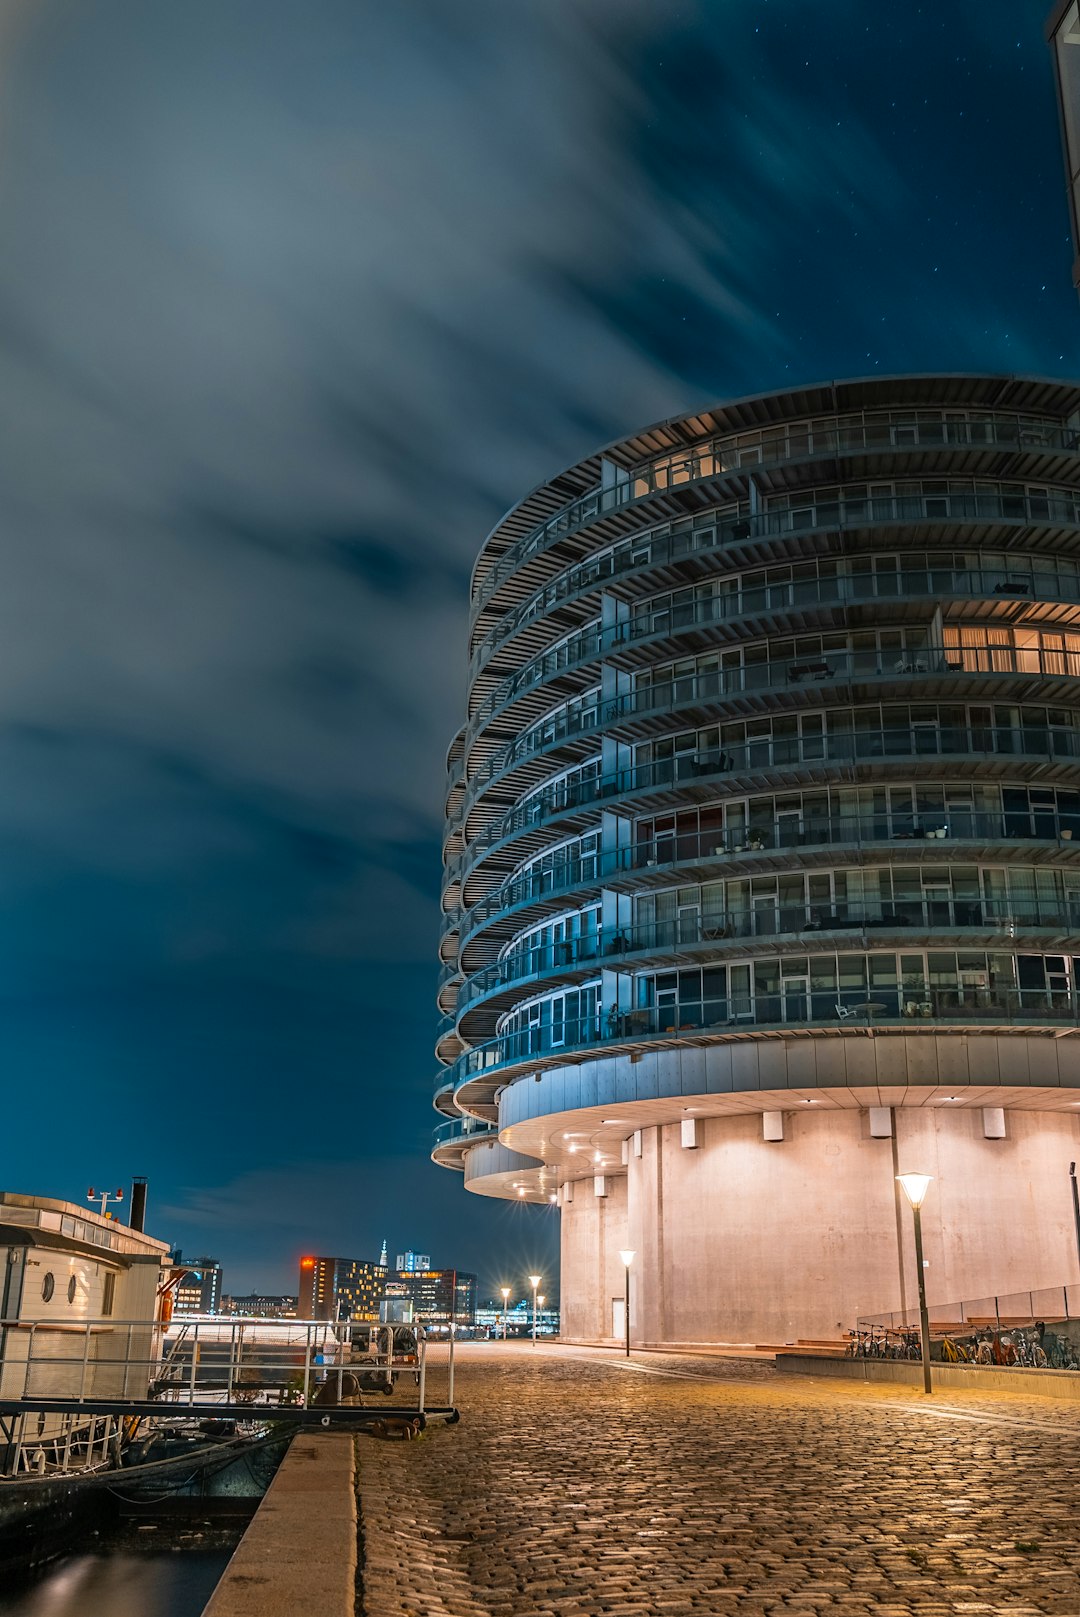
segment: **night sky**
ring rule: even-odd
[[[507,504],[587,450],[654,419],[740,394],[833,377],[926,369],[1080,373],[1080,328],[1045,21],[1051,0],[249,0],[2,0],[0,44],[0,1064],[5,1085],[0,1184],[80,1200],[87,1186],[150,1175],[153,1233],[224,1259],[226,1290],[292,1288],[303,1248],[374,1257],[382,1239],[479,1272],[483,1291],[557,1261],[557,1214],[467,1195],[458,1177],[430,1164],[443,757],[463,713],[468,573],[484,536]]]

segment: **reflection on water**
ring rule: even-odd
[[[18,1592],[0,1593],[0,1617],[200,1617],[229,1559],[229,1551],[187,1551],[143,1556],[121,1553],[77,1555],[58,1563],[37,1581]]]

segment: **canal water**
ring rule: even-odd
[[[38,1578],[19,1589],[6,1589],[0,1593],[1,1617],[199,1617],[229,1561],[229,1550],[186,1550],[157,1553],[97,1552],[73,1555],[51,1566]]]
[[[163,1521],[151,1526],[121,1522],[99,1534],[86,1534],[69,1554],[22,1580],[5,1580],[0,1587],[0,1617],[200,1617],[219,1580],[242,1533],[243,1524],[206,1521],[183,1523]]]

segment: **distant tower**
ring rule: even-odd
[[[381,1249],[379,1260],[379,1264],[384,1267],[387,1267],[388,1263],[387,1240],[384,1238]]]

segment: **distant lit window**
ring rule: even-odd
[[[53,1272],[47,1272],[44,1276],[42,1282],[41,1293],[43,1301],[48,1302],[52,1299],[55,1289],[55,1278]]]

